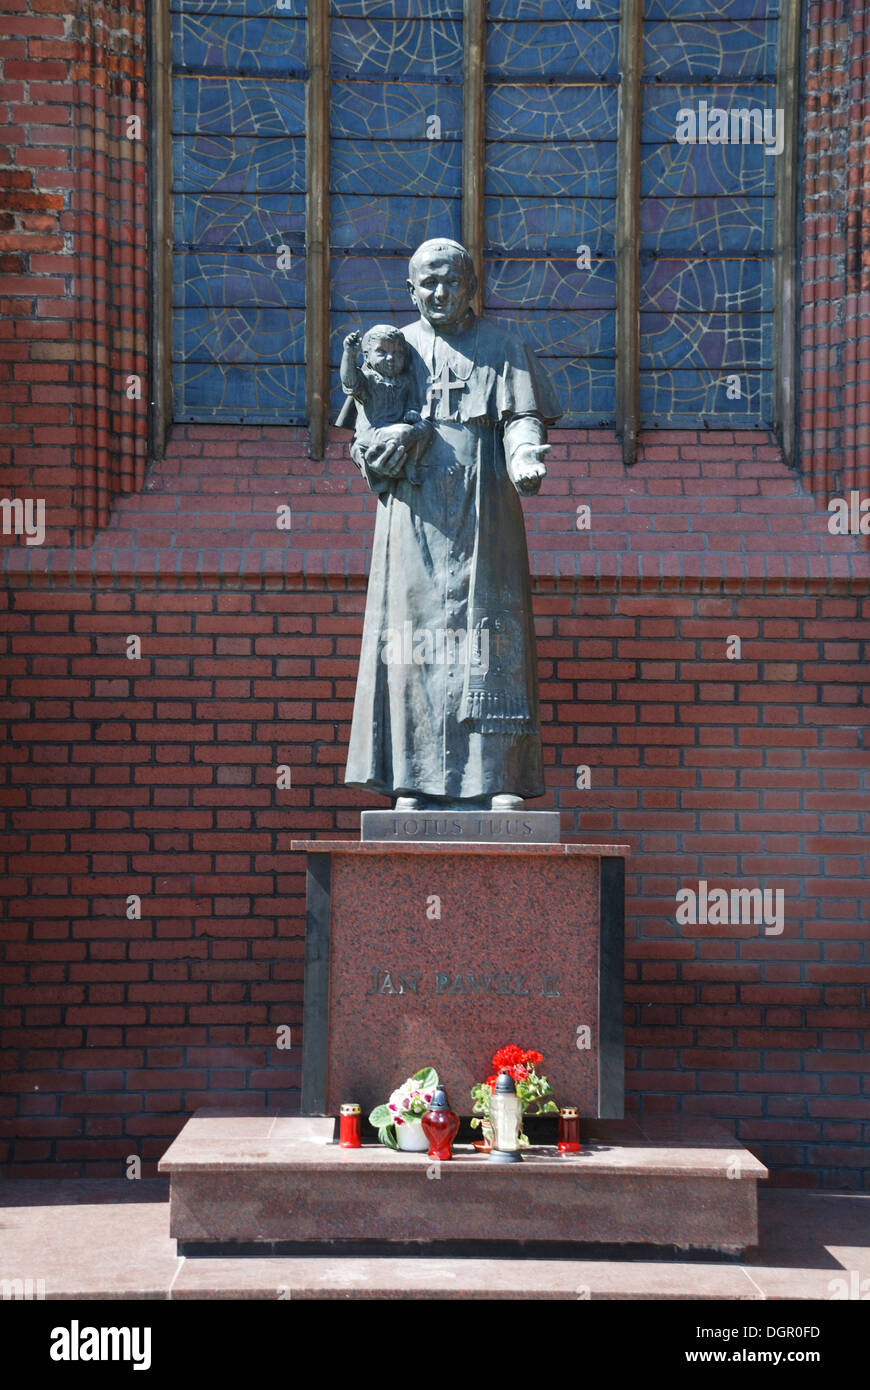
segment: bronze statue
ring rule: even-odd
[[[377,424],[363,407],[350,453],[379,498],[346,784],[395,797],[397,809],[487,806],[506,811],[544,792],[529,566],[520,495],[538,492],[545,473],[546,427],[561,414],[545,370],[521,338],[471,312],[476,283],[471,257],[457,242],[439,239],[423,243],[410,259],[408,288],[421,320],[404,331],[412,394],[397,393],[394,421]],[[351,376],[353,341],[343,361],[349,399],[360,386]]]

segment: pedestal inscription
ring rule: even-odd
[[[488,810],[460,810],[401,812],[394,811],[365,811],[361,813],[361,837],[363,841],[384,841],[389,842],[422,841],[480,843],[559,843],[560,821],[558,812],[527,811],[503,812]]]

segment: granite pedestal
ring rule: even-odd
[[[553,1147],[533,1147],[518,1165],[496,1165],[467,1145],[458,1145],[453,1161],[435,1164],[424,1154],[397,1153],[374,1142],[349,1151],[335,1145],[333,1119],[203,1110],[192,1118],[158,1165],[171,1178],[171,1232],[182,1254],[276,1254],[330,1247],[373,1251],[380,1245],[414,1244],[420,1253],[447,1249],[503,1253],[515,1246],[558,1249],[568,1246],[665,1246],[735,1253],[757,1244],[756,1184],[767,1171],[724,1127],[714,1122],[663,1117],[585,1122],[581,1153],[562,1155]]]
[[[571,1254],[604,1246],[630,1255],[650,1246],[735,1253],[757,1244],[756,1186],[767,1170],[716,1122],[656,1116],[622,1120],[623,845],[565,845],[546,841],[547,827],[539,821],[532,843],[438,840],[293,842],[308,854],[308,913],[303,1054],[303,1115],[200,1111],[185,1127],[158,1166],[171,1177],[171,1231],[181,1255],[412,1252],[418,1254]],[[353,1151],[338,1147],[335,1119],[342,1101],[358,1100],[367,1112],[420,1065],[436,1066],[456,1109],[469,1114],[471,1085],[487,1076],[492,1050],[508,1041],[540,1049],[559,1102],[578,1105],[584,1116],[581,1153],[562,1154],[551,1144],[532,1144],[517,1165],[496,1165],[466,1142],[456,1145],[452,1162],[433,1163],[426,1154],[397,1153],[372,1141]],[[505,828],[469,825],[469,834],[498,836]],[[422,826],[419,834],[438,836],[445,828]]]
[[[539,1050],[557,1099],[591,1117],[623,1115],[623,918],[625,845],[477,842],[299,841],[292,844],[308,857],[308,909],[303,1037],[302,1111],[308,1115],[336,1115],[342,1103],[356,1100],[367,1114],[406,1078],[423,1066],[435,1066],[458,1113],[471,1114],[470,1088],[490,1074],[492,1053],[507,1042]]]

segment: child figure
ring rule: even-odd
[[[354,330],[344,340],[340,370],[341,386],[348,398],[336,422],[339,427],[349,425],[355,417],[355,431],[352,452],[358,463],[365,465],[367,451],[376,440],[376,433],[382,427],[399,423],[415,425],[419,443],[428,443],[432,428],[414,407],[415,385],[408,367],[409,349],[402,332],[395,326],[380,324],[372,327],[363,335]],[[404,466],[404,476],[410,483],[419,484],[419,466],[417,455],[423,451],[416,446]],[[362,350],[363,368],[357,366],[357,355]]]

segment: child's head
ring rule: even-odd
[[[364,334],[361,345],[365,362],[382,376],[390,378],[400,375],[405,369],[407,358],[407,344],[401,331],[394,326],[380,324],[372,327]]]

